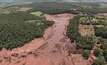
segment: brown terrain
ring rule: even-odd
[[[66,36],[67,25],[69,24],[69,19],[73,18],[74,15],[73,14],[63,13],[65,14],[49,15],[45,15],[46,19],[49,20],[53,21],[55,22],[53,26],[52,26],[47,29],[46,30],[43,37],[41,38],[35,39],[33,40],[29,43],[20,48],[16,48],[10,51],[5,49],[4,48],[1,52],[0,50],[0,65],[91,65],[93,62],[94,58],[93,54],[93,50],[91,51],[89,59],[87,60],[84,59],[81,54],[72,54],[77,51],[76,48],[76,47],[75,43],[71,43],[70,39]]]
[[[80,24],[79,27],[79,34],[80,32],[81,36],[85,36],[89,37],[93,35],[94,35],[94,29],[93,25],[84,25]]]

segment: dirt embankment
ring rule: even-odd
[[[73,18],[74,15],[66,13],[62,14],[54,15],[45,15],[45,16],[47,20],[51,20],[55,22],[53,26],[48,28],[49,29],[46,29],[45,33],[43,37],[44,38],[35,39],[31,41],[31,42],[20,48],[13,49],[12,51],[7,50],[3,49],[4,50],[0,51],[0,65],[91,65],[88,63],[90,63],[89,61],[84,59],[81,55],[82,54],[73,54],[74,51],[76,51],[75,47],[76,47],[75,43],[71,43],[70,39],[67,37],[66,36],[67,25],[69,24],[69,19]]]

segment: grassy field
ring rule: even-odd
[[[39,11],[34,11],[36,12],[31,12],[30,14],[40,17],[43,13]]]
[[[17,13],[1,14],[0,15],[0,49],[4,48],[8,49],[12,49],[14,48],[23,46],[24,44],[34,39],[35,38],[43,37],[42,36],[43,34],[45,29],[49,26],[51,26],[53,22],[46,21],[46,20],[42,18],[31,14],[27,12],[17,12]]]

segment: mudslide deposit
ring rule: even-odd
[[[48,21],[49,20],[50,20],[55,22],[53,26],[48,28],[45,32],[43,38],[40,38],[32,40],[31,42],[20,48],[13,49],[12,51],[11,51],[4,49],[1,51],[0,52],[0,65],[90,65],[88,60],[86,60],[80,55],[82,54],[74,54],[72,53],[76,51],[75,47],[76,47],[75,43],[71,43],[70,39],[66,36],[67,25],[69,24],[69,19],[73,18],[74,15],[66,13],[63,14],[51,15],[44,15]]]

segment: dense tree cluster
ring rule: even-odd
[[[0,14],[0,49],[4,48],[8,49],[12,49],[17,47],[22,46],[26,43],[30,41],[35,38],[41,37],[43,34],[43,32],[45,29],[46,28],[51,25],[52,25],[52,23],[47,21],[44,19],[43,18],[32,15],[30,13],[26,12],[19,12],[15,13],[5,14]]]

